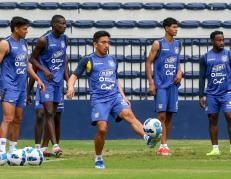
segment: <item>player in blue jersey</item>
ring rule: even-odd
[[[53,153],[48,151],[48,146],[50,138],[49,131],[46,125],[45,124],[45,119],[44,121],[45,114],[43,105],[40,103],[39,88],[38,89],[37,87],[34,101],[35,101],[36,120],[35,125],[35,147],[36,149],[40,149],[40,147],[42,151],[44,156],[48,157],[53,156]],[[60,138],[61,126],[61,118],[62,114],[64,111],[64,99],[62,96],[62,101],[58,104],[56,112],[54,118],[55,129],[56,135],[57,144],[59,144]],[[28,85],[27,100],[27,104],[30,105],[32,104],[32,100],[33,96],[32,93],[35,80],[31,78],[30,77]],[[65,71],[64,76],[66,82],[68,82],[69,76],[68,61],[66,61]],[[43,135],[43,139],[41,147],[40,146],[40,145],[42,137]]]
[[[177,21],[172,18],[166,18],[163,22],[163,26],[165,30],[165,36],[161,40],[157,40],[153,42],[151,49],[147,58],[146,65],[146,73],[149,84],[149,90],[151,95],[155,96],[155,106],[157,114],[157,118],[161,121],[163,130],[162,132],[161,143],[159,150],[157,151],[157,155],[170,155],[171,153],[169,148],[167,144],[167,140],[170,128],[171,123],[172,115],[178,111],[178,88],[182,78],[182,74],[180,66],[180,58],[179,58],[181,47],[181,43],[173,38],[177,33]],[[153,66],[153,73],[152,70],[152,64]]]
[[[54,118],[56,111],[58,103],[60,103],[62,99],[63,95],[64,71],[65,67],[66,57],[67,38],[64,34],[66,27],[66,21],[64,17],[60,15],[54,15],[51,21],[52,31],[46,35],[39,38],[36,46],[32,53],[30,60],[32,64],[36,67],[38,75],[44,83],[46,87],[45,93],[39,92],[40,98],[40,102],[43,104],[45,112],[45,117],[46,121],[50,134],[51,141],[53,145],[53,151],[58,158],[61,154],[62,156],[62,151],[57,142],[55,130]]]
[[[21,119],[22,121],[23,109],[26,104],[26,96],[27,76],[27,72],[31,76],[37,81],[40,88],[44,91],[45,87],[40,79],[33,70],[32,65],[28,61],[28,52],[27,45],[25,39],[24,39],[28,31],[29,21],[26,19],[18,16],[12,18],[10,25],[11,30],[12,34],[8,37],[0,42],[0,52],[1,74],[2,86],[3,94],[2,99],[3,119],[1,123],[0,130],[0,151],[6,152],[6,138],[9,137],[10,151],[11,153],[16,147],[17,141],[19,134]]]
[[[143,127],[139,120],[135,117],[130,107],[130,103],[124,94],[122,87],[117,78],[117,63],[115,58],[108,54],[110,35],[107,31],[99,31],[94,34],[93,41],[95,49],[94,53],[86,56],[79,62],[78,66],[75,71],[71,76],[68,82],[68,86],[67,97],[72,98],[74,94],[74,85],[76,80],[81,77],[82,74],[85,70],[87,75],[91,98],[92,113],[91,114],[92,121],[92,125],[96,125],[97,129],[95,140],[95,150],[96,154],[95,163],[95,168],[101,169],[105,168],[102,156],[102,152],[104,144],[108,126],[107,122],[110,114],[118,123],[123,119],[130,124],[133,130],[145,140],[148,145],[155,145],[153,139],[145,134],[143,130]]]
[[[208,156],[219,155],[221,154],[219,149],[218,142],[218,127],[217,127],[219,112],[220,111],[224,112],[224,115],[226,119],[228,127],[228,131],[230,142],[230,153],[231,151],[231,57],[230,52],[224,48],[224,37],[223,32],[219,31],[215,31],[211,33],[210,37],[212,44],[212,49],[207,52],[203,57],[200,62],[200,67],[199,90],[199,102],[200,106],[204,108],[208,115],[209,123],[209,132],[211,140],[212,146],[212,151],[206,154]],[[208,81],[206,91],[205,90],[206,97],[206,101],[204,98],[205,78]]]

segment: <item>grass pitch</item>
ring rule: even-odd
[[[15,167],[6,165],[0,168],[0,178],[31,178],[86,178],[101,179],[126,178],[149,179],[147,178],[174,179],[200,178],[207,179],[205,178],[214,179],[231,178],[231,154],[229,151],[229,142],[224,140],[219,142],[220,148],[222,152],[222,156],[209,157],[205,156],[206,152],[210,152],[211,148],[210,141],[206,140],[170,140],[169,145],[173,153],[173,156],[156,156],[154,151],[158,148],[150,149],[145,146],[143,140],[107,140],[104,150],[104,158],[106,169],[104,170],[100,170],[94,169],[94,148],[93,141],[75,141],[65,140],[60,142],[65,155],[61,158],[47,158],[41,166],[31,166]],[[33,146],[33,141],[23,140],[19,142],[19,147]]]

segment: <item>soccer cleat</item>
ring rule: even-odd
[[[167,156],[171,155],[171,152],[169,148],[167,148],[161,147],[161,149],[160,147],[156,153],[157,156]]]
[[[43,156],[46,157],[56,156],[55,153],[49,152],[48,150],[44,150],[43,152]]]
[[[205,156],[216,156],[221,155],[221,153],[219,149],[214,149],[210,152],[205,154],[207,155]]]
[[[52,149],[53,152],[55,157],[57,157],[57,158],[61,156],[62,154],[63,156],[63,153],[61,149],[59,148],[61,147],[56,147]]]
[[[105,169],[105,166],[103,160],[99,160],[95,162],[95,168],[98,169]]]
[[[146,144],[147,144],[149,148],[154,148],[159,141],[160,141],[160,137],[156,138],[154,138],[150,136],[148,136],[146,142],[147,140]]]

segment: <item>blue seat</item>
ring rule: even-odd
[[[69,45],[78,45],[76,46],[86,45],[87,44],[86,40],[82,39],[77,39],[75,38],[71,39],[70,37],[69,41]]]
[[[121,8],[121,3],[117,2],[109,2],[107,3],[102,3],[101,6],[102,9],[111,10],[117,10]]]
[[[229,20],[222,22],[221,25],[223,28],[231,28],[231,20]]]
[[[35,28],[46,28],[50,27],[50,20],[36,20],[32,22],[31,21],[31,26]]]
[[[13,9],[17,8],[17,2],[0,2],[0,9]]]
[[[68,62],[79,62],[81,59],[83,57],[79,54],[68,54]]]
[[[144,10],[145,9],[156,10],[163,9],[164,8],[164,4],[162,3],[146,3],[144,4],[143,5]]]
[[[66,23],[67,27],[72,27],[72,25],[73,21],[71,20],[66,20]]]
[[[110,55],[113,56],[116,60],[118,62],[123,62],[125,58],[124,55],[117,54],[113,55],[114,54]]]
[[[91,10],[99,9],[101,6],[102,5],[98,2],[88,2],[80,4],[80,8],[82,9]]]
[[[130,44],[129,40],[125,39],[111,39],[110,42],[111,45],[114,46],[125,46]]]
[[[129,40],[130,44],[130,45],[135,46],[136,46],[151,45],[153,42],[153,40],[144,38],[139,38],[141,39],[131,39]]]
[[[131,63],[140,63],[145,62],[146,58],[145,56],[141,55],[128,55],[126,56],[125,57],[125,61]]]
[[[98,20],[100,21],[96,21],[94,24],[95,27],[100,28],[110,28],[114,27],[115,23],[115,21],[111,20]]]
[[[90,94],[89,93],[89,89],[85,87],[77,87],[73,88],[75,89],[75,96],[80,96],[78,95],[83,96]]]
[[[168,3],[164,5],[164,8],[170,10],[181,10],[185,8],[185,4],[183,3]]]
[[[185,63],[189,61],[190,57],[189,55],[180,55],[180,63]]]
[[[19,3],[17,7],[20,9],[30,10],[38,8],[38,3],[36,2],[23,2]]]
[[[116,27],[119,28],[132,28],[136,27],[136,21],[132,20],[123,20],[116,22]]]
[[[140,28],[155,28],[159,26],[159,23],[157,21],[153,20],[142,20],[137,22],[137,27]]]
[[[194,40],[194,45],[202,46],[206,46],[211,45],[211,40],[209,39],[196,39],[198,40]]]
[[[179,96],[190,97],[198,96],[199,94],[199,89],[197,88],[180,88],[178,91]]]
[[[139,96],[150,96],[149,89],[147,88],[143,88],[139,89],[141,88],[137,88],[132,91],[134,91],[134,95]]]
[[[199,79],[199,71],[186,71],[188,72],[184,72],[182,76],[183,78],[188,79]]]
[[[213,10],[223,10],[227,8],[228,8],[226,3],[209,3],[208,5],[207,3],[208,9]]]
[[[94,21],[92,20],[80,20],[73,22],[72,26],[73,24],[74,27],[83,28],[90,28],[94,26]]]
[[[182,43],[182,45],[187,46],[192,46],[194,43],[193,39],[180,39]]]
[[[200,24],[201,27],[206,28],[219,28],[221,25],[221,21],[217,20],[205,20],[207,21],[202,21]]]
[[[231,9],[231,3],[229,4],[227,4],[227,8],[230,9]]]
[[[132,70],[134,71],[122,71],[118,73],[118,78],[127,78],[128,79],[137,78],[139,73],[140,72],[136,71]]]
[[[44,10],[51,10],[58,9],[59,8],[59,4],[56,2],[43,2],[38,4],[38,8]]]
[[[188,60],[189,62],[194,63],[199,63],[199,62],[202,57],[202,54],[201,56],[197,55],[195,55],[191,56]]]
[[[198,28],[200,25],[200,21],[194,20],[186,20],[179,22],[179,26],[182,28]]]
[[[8,20],[0,20],[0,27],[8,27],[10,25],[10,21]]]
[[[139,73],[138,76],[139,78],[143,78],[146,79],[146,73],[147,72],[143,71]]]
[[[60,9],[67,10],[79,9],[79,3],[75,2],[68,2],[64,3],[60,3],[59,6]]]
[[[129,3],[125,3],[121,5],[121,8],[126,9],[133,10],[142,9],[143,5],[142,3],[136,2],[127,2]]]
[[[207,8],[207,5],[204,3],[187,3],[189,4],[185,4],[186,9],[193,10],[203,10]]]
[[[134,95],[134,93],[132,89],[132,88],[125,87],[124,89],[123,87],[123,90],[126,96],[127,95]]]

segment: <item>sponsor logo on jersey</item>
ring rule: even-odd
[[[52,58],[58,58],[62,56],[64,54],[63,50],[59,50],[61,51],[58,51],[52,54]]]
[[[224,64],[219,64],[215,66],[212,68],[213,73],[214,72],[217,72],[222,70],[226,67],[225,66]]]
[[[112,70],[104,70],[100,72],[100,76],[109,77],[113,75],[114,73],[114,71]]]
[[[170,57],[168,57],[165,61],[165,63],[172,63],[176,62],[176,57],[172,56]]]
[[[17,55],[15,59],[15,61],[25,61],[27,58],[27,54],[23,53],[18,55]]]

